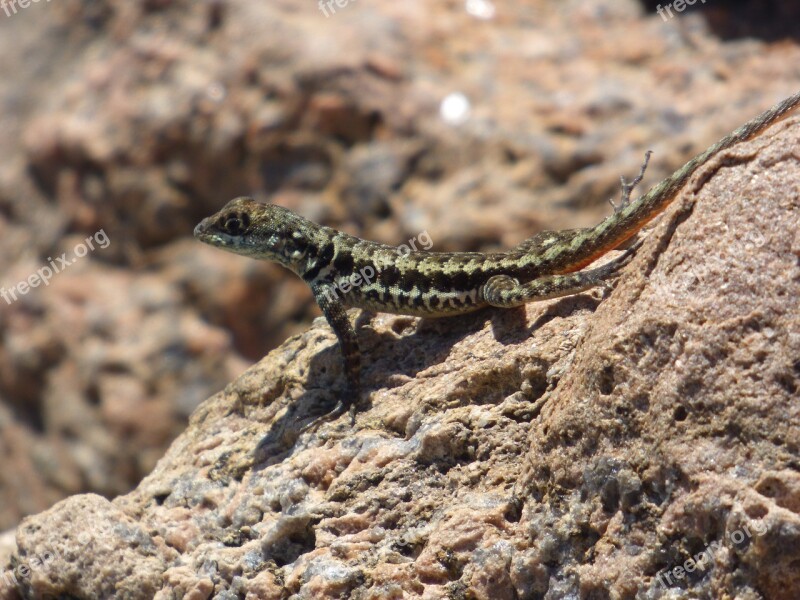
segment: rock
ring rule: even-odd
[[[629,0],[574,7],[570,5],[465,3],[354,3],[328,17],[308,2],[246,3],[107,0],[99,3],[37,3],[0,16],[0,56],[9,76],[0,78],[0,254],[4,287],[28,277],[51,257],[104,227],[112,246],[84,259],[81,270],[9,307],[0,300],[0,435],[8,452],[0,453],[0,529],[73,493],[87,490],[111,496],[126,492],[154,465],[198,401],[219,388],[245,365],[303,329],[318,312],[304,285],[277,269],[199,248],[190,238],[193,225],[239,193],[255,193],[362,236],[397,244],[427,231],[439,251],[510,247],[541,228],[570,227],[596,221],[621,172],[631,174],[648,144],[657,143],[652,177],[662,174],[729,129],[793,87],[796,54],[788,44],[765,51],[751,40],[723,42],[700,29],[698,14],[680,15],[693,35]],[[466,100],[469,118],[443,119],[442,102],[453,97]],[[761,3],[750,1],[748,25],[771,22]],[[727,11],[739,20],[745,8],[714,7],[719,21]],[[149,305],[145,293],[160,299]]]
[[[0,385],[13,401],[0,405],[0,436],[4,468],[0,470],[0,502],[5,513],[20,517],[49,507],[64,496],[92,489],[113,497],[130,489],[130,484],[150,472],[166,446],[180,430],[177,423],[182,412],[185,419],[203,399],[210,384],[220,388],[245,367],[244,361],[233,353],[230,335],[203,322],[196,311],[183,310],[175,281],[183,268],[200,268],[186,255],[183,260],[173,255],[171,277],[138,276],[108,268],[91,267],[79,261],[7,307],[4,317],[4,343],[0,351]],[[9,274],[13,281],[35,272],[37,265],[27,264]],[[36,427],[24,427],[26,421]]]
[[[41,531],[33,521],[17,530],[30,536],[30,543],[14,559],[17,573],[22,575],[20,589],[23,596],[52,597],[63,595],[86,598],[133,597],[152,598],[160,586],[160,579],[170,565],[175,563],[179,555],[158,536],[153,536],[140,521],[126,514],[108,500],[92,494],[69,497],[54,508],[49,518],[55,529]]]
[[[6,290],[101,228],[112,242],[13,305],[0,298],[0,531],[76,492],[94,492],[110,498],[130,491],[152,468],[200,402],[288,338],[304,331],[319,312],[305,284],[277,267],[203,248],[190,235],[195,224],[241,193],[288,206],[317,221],[377,241],[399,245],[426,233],[437,251],[507,249],[540,230],[591,225],[608,213],[607,199],[618,194],[619,175],[634,176],[646,149],[656,151],[646,181],[653,182],[770,104],[799,88],[797,46],[751,38],[796,28],[792,4],[754,0],[693,6],[665,23],[652,3],[618,0],[583,3],[464,1],[437,3],[353,0],[328,17],[309,1],[243,2],[168,0],[16,3],[4,0],[0,20],[0,264]],[[413,373],[415,357],[393,356]],[[260,575],[264,591],[275,582]]]
[[[25,599],[59,593],[88,598],[284,598],[388,598],[735,597],[799,598],[800,486],[797,474],[800,412],[800,277],[800,171],[795,154],[800,140],[800,117],[792,117],[750,142],[736,146],[702,169],[655,227],[606,300],[596,291],[507,311],[486,311],[459,318],[426,321],[393,315],[358,316],[369,402],[352,428],[346,416],[301,435],[298,426],[333,402],[344,381],[333,334],[323,320],[283,344],[195,411],[187,429],[135,490],[110,502],[93,495],[74,496],[24,521],[17,530],[14,565],[53,553],[55,560],[35,568],[15,588]]]

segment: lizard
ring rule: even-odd
[[[629,183],[621,176],[621,200],[612,214],[593,227],[540,232],[506,252],[435,252],[420,250],[401,252],[397,247],[368,241],[313,222],[279,205],[259,203],[249,197],[237,197],[195,227],[194,236],[204,243],[248,257],[276,262],[300,276],[309,286],[316,301],[337,338],[343,356],[346,390],[332,410],[308,424],[304,430],[320,421],[336,419],[350,408],[351,422],[355,420],[356,401],[360,390],[360,353],[357,335],[345,311],[349,307],[422,317],[456,316],[486,307],[513,308],[529,302],[575,294],[608,282],[631,258],[641,242],[631,244],[621,255],[595,268],[583,269],[599,258],[629,241],[648,223],[666,209],[694,173],[723,150],[750,139],[784,117],[800,103],[800,91],[773,106],[706,149],[634,201],[630,195],[643,178],[651,153],[647,151],[639,174]]]

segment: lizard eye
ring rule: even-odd
[[[232,236],[241,235],[246,232],[247,228],[249,227],[250,221],[248,215],[243,213],[241,214],[233,214],[225,218],[224,219],[221,225],[225,232]]]

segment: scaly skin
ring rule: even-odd
[[[257,203],[248,197],[235,198],[213,216],[205,219],[195,228],[194,235],[203,242],[236,253],[281,264],[305,280],[339,340],[344,357],[348,388],[345,398],[324,419],[336,417],[355,401],[359,388],[360,357],[357,336],[346,314],[347,307],[426,317],[459,315],[488,306],[508,308],[532,301],[574,294],[604,283],[629,260],[635,246],[613,260],[595,269],[579,270],[631,238],[671,203],[683,186],[699,168],[724,149],[750,139],[785,116],[800,103],[799,92],[756,117],[703,152],[633,202],[629,195],[643,175],[647,158],[638,177],[632,183],[623,183],[622,202],[613,214],[592,228],[541,232],[507,252],[493,253],[462,252],[448,253],[420,251],[401,252],[398,248],[363,240],[328,227],[318,225],[282,207]]]

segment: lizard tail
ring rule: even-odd
[[[581,269],[609,251],[617,247],[632,237],[645,225],[661,213],[673,200],[692,175],[711,158],[720,152],[736,144],[749,140],[785,117],[800,104],[800,91],[782,101],[729,134],[700,154],[690,160],[676,172],[653,187],[645,194],[621,209],[596,226],[588,229],[583,234],[575,236],[569,245],[569,252],[574,256],[581,256],[581,261],[570,263],[570,271]]]

